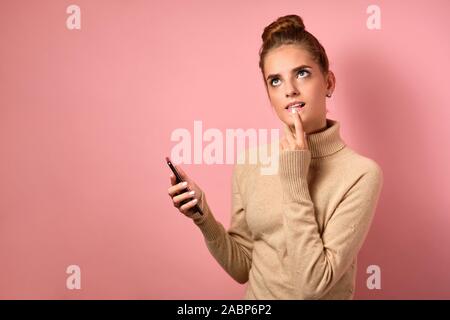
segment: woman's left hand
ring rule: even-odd
[[[280,148],[283,152],[283,150],[300,150],[309,149],[303,127],[302,121],[298,111],[296,111],[290,115],[294,118],[295,132],[292,132],[290,128],[284,122],[284,127],[285,135],[280,141]]]

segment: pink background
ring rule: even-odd
[[[192,134],[194,120],[202,120],[204,129],[282,128],[268,101],[258,66],[258,51],[264,26],[283,14],[299,14],[308,28],[326,48],[337,82],[332,99],[328,99],[329,118],[340,120],[343,139],[358,152],[377,161],[384,170],[384,186],[372,228],[358,259],[356,299],[450,298],[449,208],[450,170],[448,74],[450,70],[449,5],[448,1],[203,1],[2,1],[0,24],[0,298],[51,299],[242,299],[245,288],[225,273],[209,253],[196,226],[174,208],[167,193],[170,172],[163,159],[176,143],[169,140],[172,130],[186,127]],[[183,166],[205,192],[216,218],[228,228],[231,206],[231,165],[207,165],[203,163]],[[81,266],[81,290],[66,289],[66,267],[72,264]],[[379,264],[381,271],[381,290],[369,290],[366,286],[366,267]],[[81,7],[81,30],[66,29],[67,8],[71,3]],[[366,7],[375,3],[381,7],[381,30],[368,30]]]

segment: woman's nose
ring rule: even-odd
[[[287,98],[292,97],[298,96],[298,94],[299,94],[297,90],[291,90],[290,92],[289,90],[286,94],[286,96]]]
[[[295,85],[291,84],[288,84],[286,88],[286,97],[295,96],[297,96],[299,94],[299,90],[297,89]]]

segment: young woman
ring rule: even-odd
[[[194,221],[203,234],[209,251],[228,274],[240,283],[248,282],[245,299],[352,299],[354,294],[357,254],[363,244],[371,224],[383,182],[382,170],[376,162],[357,153],[346,145],[340,135],[340,122],[326,118],[326,97],[330,98],[335,87],[335,76],[329,69],[328,59],[324,49],[317,39],[305,29],[302,19],[295,14],[279,18],[265,28],[262,36],[263,42],[260,52],[260,67],[269,99],[278,117],[283,123],[285,135],[277,143],[280,151],[278,173],[271,175],[260,175],[260,164],[238,163],[233,167],[232,184],[232,208],[230,228],[226,230],[215,218],[207,203],[205,195],[195,182],[178,166],[191,192],[185,192],[186,185],[175,183],[175,177],[171,176],[171,187],[167,190],[176,208]],[[198,203],[205,215],[196,212],[194,206]],[[246,160],[250,150],[246,149]]]

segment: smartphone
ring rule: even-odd
[[[181,176],[172,163],[169,157],[165,157],[167,164],[174,174],[176,178],[176,182],[177,184],[181,182],[183,182],[183,180],[181,177]],[[202,215],[204,214],[198,205],[197,203],[193,208],[193,209],[197,211]],[[192,199],[188,199],[181,202],[181,206],[182,205],[190,201],[192,201]]]

